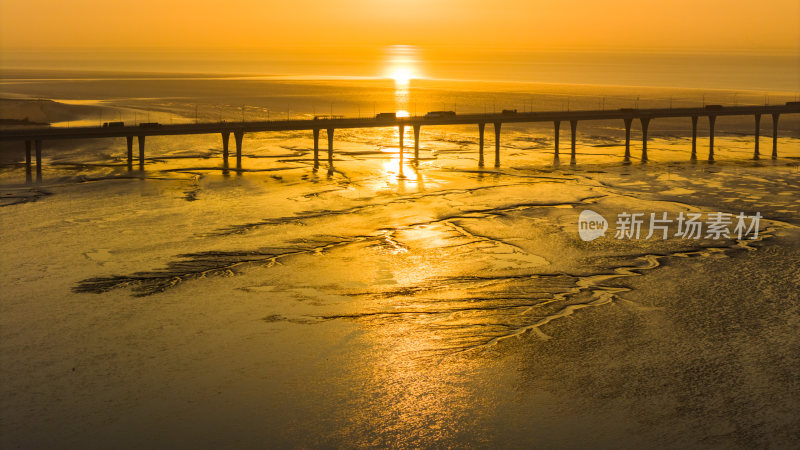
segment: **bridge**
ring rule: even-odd
[[[137,137],[139,170],[144,170],[146,136],[210,134],[221,134],[223,147],[222,161],[224,174],[231,170],[242,172],[242,146],[245,133],[307,130],[312,131],[314,142],[314,168],[319,168],[319,139],[321,130],[326,130],[328,166],[333,168],[334,134],[336,129],[399,127],[399,151],[401,174],[403,165],[405,127],[412,127],[414,134],[414,163],[419,162],[419,135],[421,126],[477,125],[479,134],[479,166],[484,167],[484,135],[486,124],[493,124],[495,143],[494,165],[499,168],[501,128],[503,123],[554,122],[554,157],[559,158],[559,139],[561,122],[569,122],[571,131],[571,164],[576,164],[576,135],[578,122],[594,120],[623,120],[626,131],[624,160],[630,162],[630,134],[633,121],[640,120],[642,135],[641,161],[647,161],[648,126],[653,119],[689,117],[692,124],[692,147],[690,159],[697,160],[697,124],[700,117],[708,119],[710,133],[708,159],[714,161],[714,129],[716,118],[722,116],[753,116],[755,120],[755,142],[753,159],[760,159],[759,140],[761,115],[770,115],[772,119],[772,160],[777,158],[778,121],[781,114],[800,114],[800,102],[789,102],[783,105],[743,106],[708,105],[692,108],[667,108],[569,111],[523,112],[509,111],[497,114],[460,114],[450,113],[408,117],[395,117],[383,115],[365,118],[321,118],[297,120],[255,121],[179,124],[163,124],[147,123],[134,126],[130,125],[62,128],[58,127],[31,127],[0,130],[0,141],[25,141],[27,182],[32,183],[32,166],[31,149],[35,149],[36,181],[42,182],[42,141],[50,140],[112,138],[125,137],[127,145],[127,168],[133,172],[133,139]],[[229,138],[233,133],[236,149],[236,169],[229,168]]]

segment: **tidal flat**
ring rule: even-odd
[[[800,440],[800,140],[797,118],[781,118],[778,160],[753,160],[752,118],[719,121],[715,162],[689,161],[690,141],[685,122],[654,120],[647,164],[638,160],[639,144],[634,137],[632,164],[623,163],[623,123],[586,124],[578,138],[577,165],[571,166],[563,146],[561,161],[554,161],[551,125],[503,126],[500,167],[494,168],[493,148],[487,143],[485,167],[478,167],[476,130],[469,126],[422,129],[420,160],[414,164],[408,146],[401,177],[396,129],[337,131],[333,166],[314,167],[310,132],[261,133],[245,136],[243,173],[222,174],[220,136],[149,137],[145,172],[127,172],[124,141],[45,143],[44,183],[27,186],[18,148],[4,143],[0,176],[0,274],[0,442],[7,448],[142,447],[415,447],[671,448],[792,447]],[[181,81],[164,93],[145,80],[59,80],[4,84],[4,91],[64,101],[70,91],[82,107],[70,120],[96,122],[95,113],[124,118],[162,111],[159,119],[192,121],[196,103],[210,105],[234,91],[226,109],[199,108],[200,119],[243,113],[260,114],[289,98],[352,98],[356,89],[346,83],[281,83],[270,93],[254,95],[272,84],[243,80]],[[668,238],[615,239],[613,225],[622,212],[761,214],[758,238],[680,239],[671,225]],[[607,218],[610,228],[604,237],[586,243],[578,235],[578,215],[587,208]],[[412,110],[413,95],[378,86],[364,92],[364,111],[372,101]],[[498,91],[465,90],[461,108],[475,107],[493,98],[509,104],[527,95],[506,87]],[[605,90],[576,87],[582,94],[570,107],[595,106]],[[641,101],[662,102],[670,96],[695,102],[694,92],[656,92]],[[543,105],[557,108],[564,99],[539,86]],[[434,108],[446,94],[431,87],[420,95]],[[772,141],[764,131],[760,147],[768,156]],[[705,156],[707,137],[701,136],[697,155]],[[239,90],[221,89],[216,83],[230,83]],[[617,96],[618,107],[631,99]]]

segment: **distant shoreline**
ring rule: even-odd
[[[248,71],[235,72],[177,71],[51,69],[43,69],[27,67],[16,67],[6,68],[0,67],[0,95],[5,95],[1,85],[9,83],[39,81],[60,81],[73,80],[92,81],[111,80],[115,81],[200,80],[256,80],[277,82],[320,83],[393,83],[393,79],[383,76],[283,73],[263,73]],[[675,84],[604,82],[549,81],[509,78],[491,79],[483,77],[465,77],[461,78],[434,76],[421,76],[411,80],[411,87],[461,89],[468,85],[480,85],[489,90],[505,90],[524,86],[537,87],[549,86],[563,88],[568,87],[592,89],[634,89],[648,91],[666,90],[729,93],[755,93],[771,95],[800,95],[800,86],[791,89],[740,87],[726,87],[686,86]]]
[[[0,118],[0,125],[21,125],[25,126],[48,125],[51,123],[47,122],[38,122],[29,120],[27,117],[23,119],[4,118]]]

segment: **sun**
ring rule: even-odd
[[[414,76],[414,75],[411,69],[407,67],[395,67],[390,71],[389,76],[394,80],[396,84],[401,85],[407,85]]]
[[[394,45],[387,47],[386,52],[385,68],[384,76],[393,80],[398,89],[407,89],[412,79],[420,78],[419,69],[419,60],[418,51],[416,47],[409,45]]]

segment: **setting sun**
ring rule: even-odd
[[[397,67],[392,69],[390,73],[390,77],[398,84],[408,84],[413,77],[413,73],[411,69],[406,67]]]
[[[386,76],[394,80],[396,85],[400,86],[404,86],[408,85],[411,79],[420,77],[417,71],[419,58],[417,48],[409,45],[393,45],[387,47]]]

